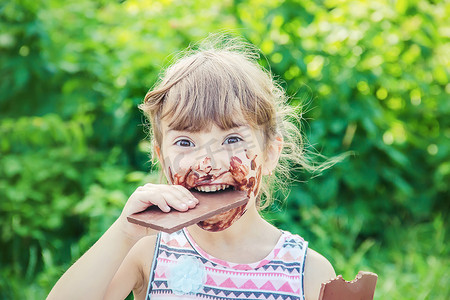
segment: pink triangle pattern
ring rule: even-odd
[[[243,285],[239,287],[240,289],[249,290],[258,290],[258,288],[254,283],[252,280],[247,280],[249,281],[246,281]]]
[[[247,264],[237,264],[233,266],[233,269],[238,270],[250,270],[252,269],[251,266],[250,266]]]
[[[280,258],[284,261],[289,262],[295,261],[295,260],[290,253],[291,252],[287,252]]]
[[[205,285],[213,286],[217,286],[216,282],[214,280],[211,275],[207,275],[207,279],[205,283]]]
[[[270,261],[270,260],[265,259],[263,260],[258,264],[256,268],[261,268],[261,267],[266,265],[271,262]]]
[[[172,247],[179,248],[180,246],[180,245],[176,239],[171,239],[173,240],[169,240],[167,243],[167,245]]]
[[[282,287],[277,290],[280,291],[281,291],[285,293],[292,293],[294,292],[292,288],[291,289],[291,285],[287,282],[285,283],[281,286]]]
[[[274,256],[277,257],[278,257],[279,251],[280,253],[280,248],[276,248],[275,250],[274,248]]]
[[[220,287],[224,287],[230,289],[236,289],[237,287],[234,283],[230,278],[227,278],[221,285],[220,283]]]
[[[276,291],[275,287],[273,285],[270,281],[268,281],[262,286],[261,287],[262,290]]]

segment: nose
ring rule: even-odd
[[[198,156],[196,158],[196,163],[194,167],[194,170],[208,174],[212,175],[216,172],[221,172],[229,168],[229,161],[227,153],[221,149],[213,149],[210,147],[204,147],[202,150],[198,152]]]
[[[212,160],[210,157],[206,156],[205,158],[200,161],[199,161],[196,169],[199,171],[202,171],[208,174],[210,173],[213,168],[212,164]]]

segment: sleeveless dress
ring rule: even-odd
[[[220,300],[231,299],[239,299],[304,300],[304,269],[307,247],[307,242],[299,236],[283,230],[281,236],[276,245],[266,258],[258,262],[247,264],[231,263],[214,257],[208,254],[197,245],[186,229],[170,234],[159,232],[155,248],[155,253],[150,272],[149,283],[145,300],[200,299]]]

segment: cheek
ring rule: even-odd
[[[174,171],[178,173],[181,173],[186,172],[192,168],[193,163],[194,162],[186,157],[181,157],[176,160],[172,161],[172,163],[171,165]]]
[[[261,181],[262,177],[261,179],[262,167],[260,166],[256,166],[255,164],[255,171],[249,178],[247,182],[246,189],[248,192],[248,196],[252,196],[252,194],[255,198],[258,195]]]
[[[179,155],[172,157],[166,157],[164,160],[164,165],[166,176],[169,182],[173,184],[179,184],[183,185],[187,175],[190,171],[193,163],[186,155]]]
[[[242,159],[237,156],[232,156],[230,163],[230,172],[237,184],[236,186],[239,190],[243,190],[247,191],[248,196],[251,197],[251,196],[256,197],[259,191],[260,184],[261,180],[262,167],[257,155],[249,155],[247,151],[247,155]]]

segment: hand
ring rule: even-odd
[[[120,217],[122,230],[131,238],[135,239],[139,239],[144,236],[157,233],[154,230],[138,225],[127,222],[127,217],[132,214],[142,211],[153,205],[157,205],[163,212],[170,212],[172,208],[181,211],[187,211],[187,210],[195,207],[198,203],[198,201],[187,189],[180,185],[154,184],[149,183],[137,188],[129,198],[124,208]]]

